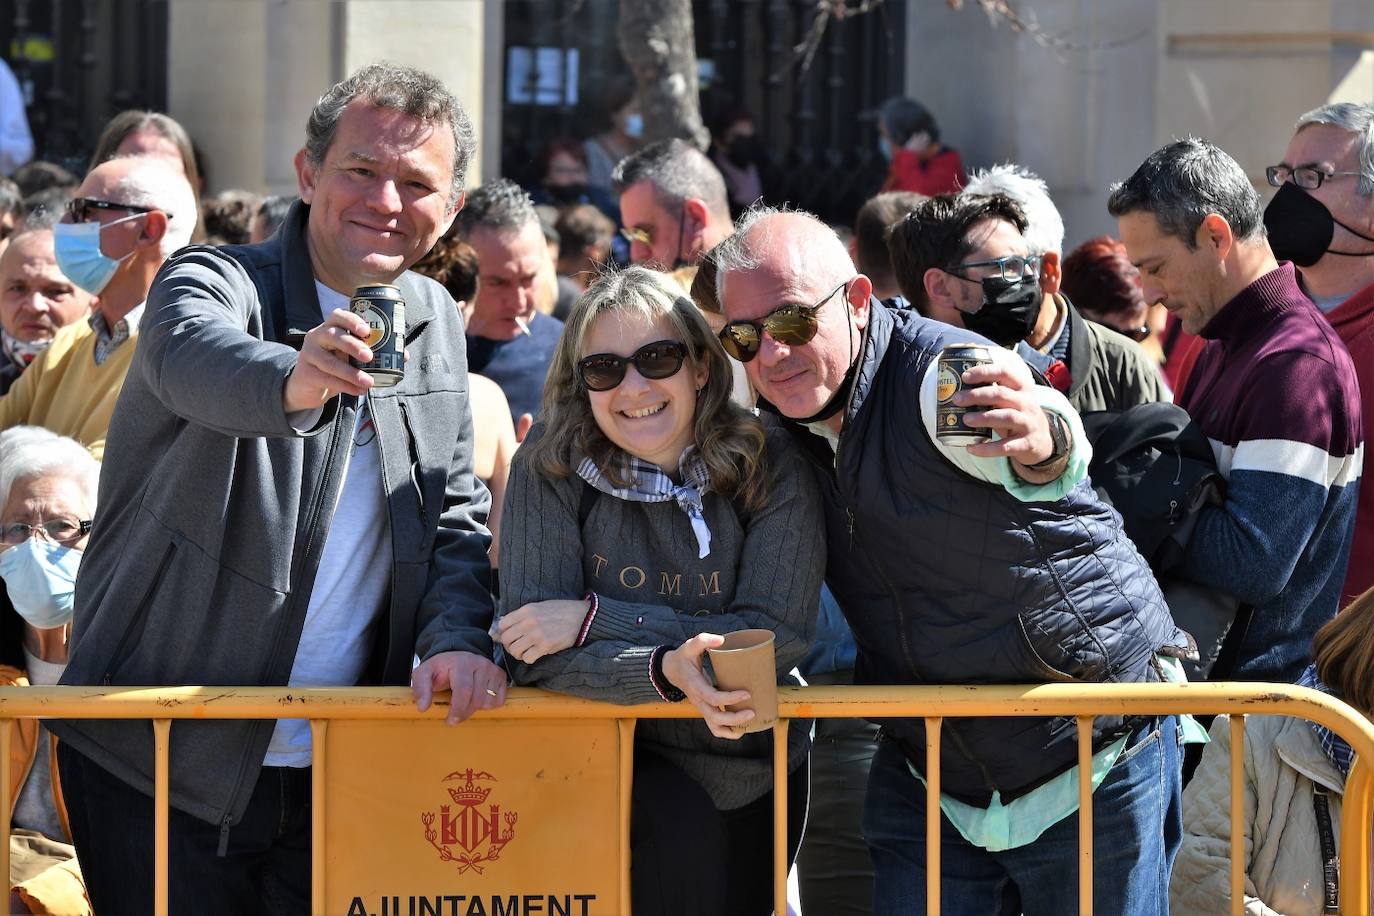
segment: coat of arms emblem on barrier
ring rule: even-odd
[[[471,869],[478,874],[484,874],[484,865],[499,859],[502,850],[513,838],[518,814],[512,810],[502,814],[499,804],[488,805],[485,812],[479,810],[493,790],[478,783],[497,781],[493,775],[484,771],[476,772],[471,768],[450,773],[442,780],[450,797],[455,805],[441,805],[438,812],[438,824],[436,829],[436,812],[430,811],[420,813],[426,840],[438,851],[441,861],[455,862],[459,875]]]

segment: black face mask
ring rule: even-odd
[[[1264,211],[1264,222],[1271,247],[1276,258],[1290,261],[1298,267],[1314,266],[1325,254],[1356,257],[1374,256],[1374,250],[1362,252],[1338,251],[1331,249],[1335,225],[1340,226],[1359,238],[1374,242],[1374,238],[1365,235],[1336,220],[1324,204],[1290,182],[1286,182],[1278,190]]]
[[[736,135],[729,143],[726,149],[726,156],[732,164],[739,168],[746,168],[757,161],[759,154],[759,146],[756,137],[749,135]]]
[[[998,276],[982,279],[983,303],[978,312],[961,314],[964,326],[1001,346],[1009,347],[1030,335],[1039,316],[1042,294],[1038,276],[1013,283]]]
[[[580,203],[587,193],[587,186],[583,184],[573,184],[569,185],[558,185],[546,186],[550,196],[558,205],[570,205]]]

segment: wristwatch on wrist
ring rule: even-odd
[[[1062,418],[1055,412],[1046,409],[1045,413],[1052,440],[1052,451],[1048,457],[1039,462],[1024,466],[1029,470],[1043,470],[1049,467],[1067,455],[1070,447],[1068,430]]]

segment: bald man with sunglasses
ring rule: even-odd
[[[135,352],[144,305],[154,279],[169,254],[189,243],[196,216],[195,195],[180,168],[156,157],[114,158],[95,167],[85,178],[53,232],[56,269],[88,297],[99,297],[89,316],[57,330],[46,349],[36,357],[0,401],[0,430],[19,425],[39,425],[83,443],[97,459],[102,458],[111,420]]]
[[[1089,453],[1078,417],[1060,392],[1037,384],[1020,358],[967,330],[878,305],[832,231],[810,215],[762,209],[746,214],[733,237],[716,249],[717,291],[727,322],[720,335],[727,352],[742,362],[769,410],[781,415],[811,463],[827,517],[827,581],[854,632],[858,647],[855,681],[862,685],[1166,681],[1175,657],[1189,654],[1188,637],[1175,627],[1150,571],[1085,479]],[[945,721],[941,747],[943,912],[1052,914],[1072,911],[1077,900],[1077,741],[1072,717],[1030,719],[966,718]],[[1181,835],[1177,725],[1173,717],[1097,717],[1092,728],[1096,913],[1167,913],[1167,878]],[[922,719],[887,719],[869,774],[862,830],[875,866],[874,914],[918,913],[925,907],[925,733]],[[993,431],[992,441],[966,446],[940,442],[935,433],[938,354],[946,345],[970,342],[986,346],[994,362],[967,370],[954,404],[975,408],[966,423]]]

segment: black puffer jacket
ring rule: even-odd
[[[1137,682],[1158,680],[1155,652],[1185,653],[1186,637],[1174,626],[1151,571],[1123,532],[1121,519],[1084,481],[1056,503],[1022,503],[1000,486],[972,478],[939,454],[921,422],[919,390],[926,369],[945,344],[976,339],[976,335],[910,314],[874,307],[837,452],[802,427],[788,423],[813,460],[822,488],[828,527],[827,581],[850,622],[858,644],[856,684],[1044,683],[1054,681]],[[1076,762],[1076,731],[1072,718],[1008,719],[954,719],[945,724],[942,746],[942,790],[971,803],[985,805],[996,788],[1005,801],[1025,793]],[[923,724],[918,718],[883,722],[918,768],[925,764]],[[1097,746],[1123,731],[1120,719],[1097,719]]]

